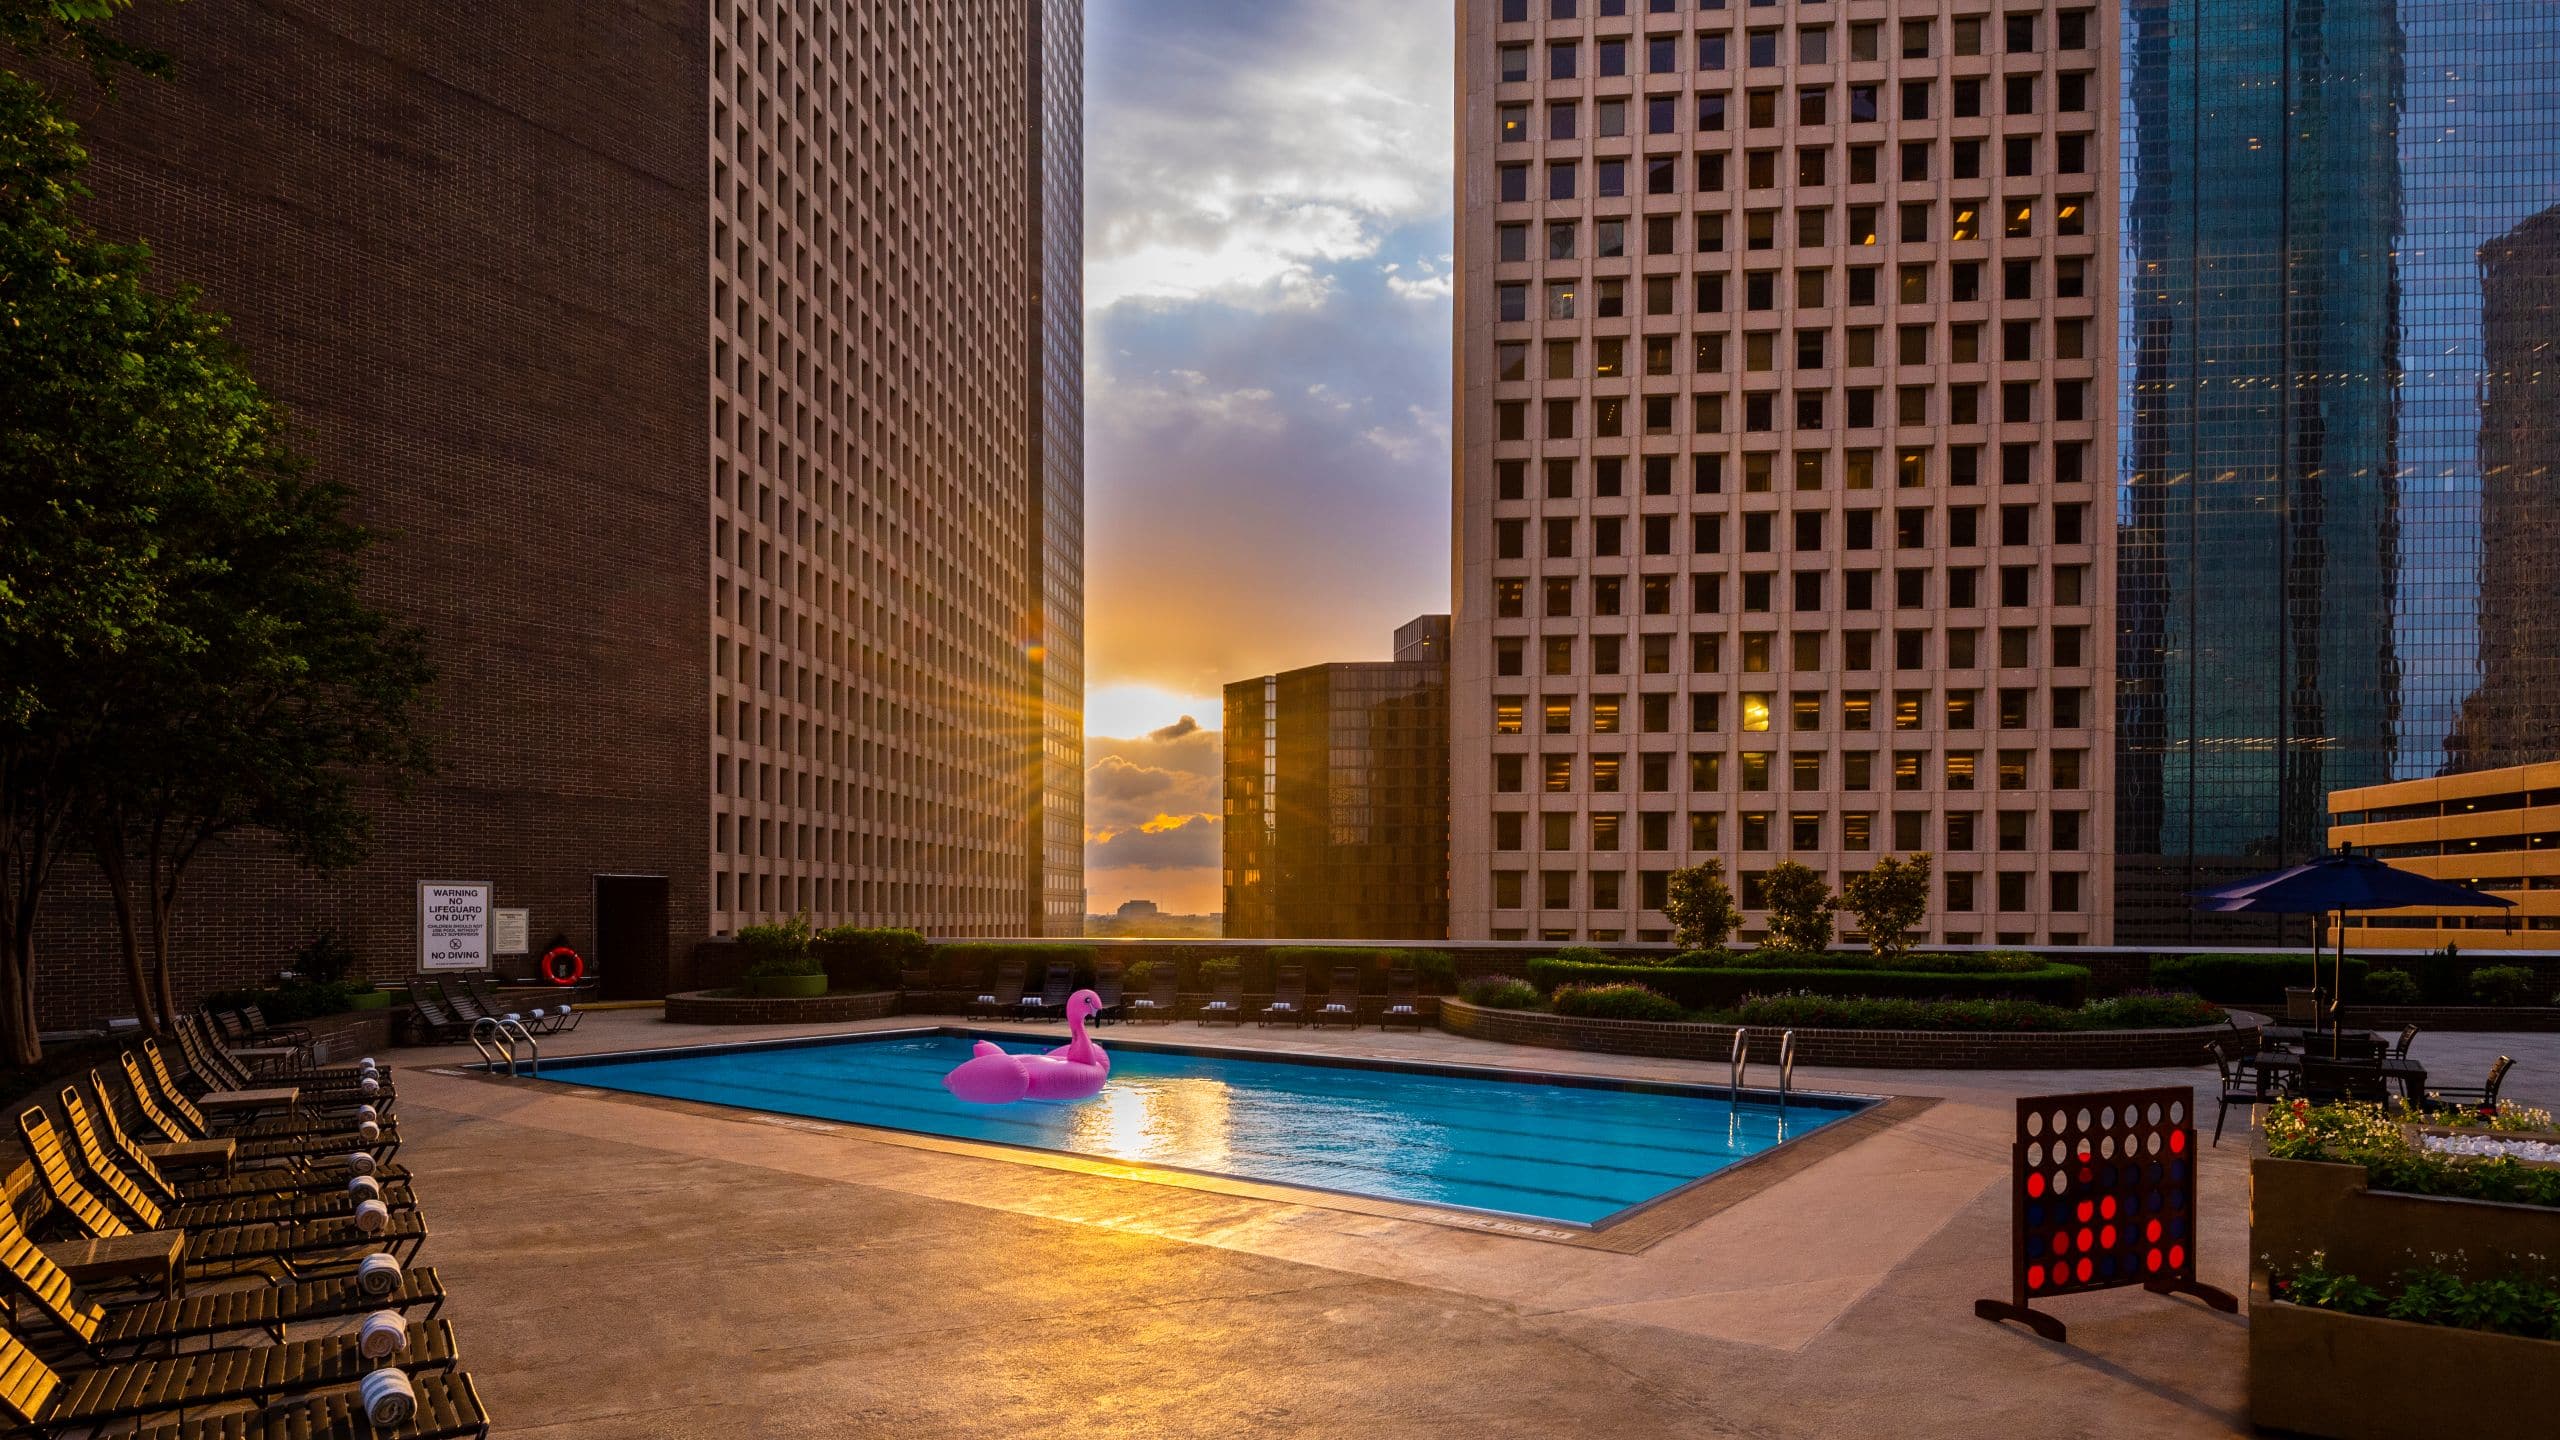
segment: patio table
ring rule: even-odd
[[[2396,1081],[2402,1086],[2404,1097],[2414,1109],[2425,1091],[2427,1072],[2423,1065],[2412,1059],[2386,1057],[2379,1061],[2378,1068],[2386,1081]],[[2264,1051],[2246,1063],[2269,1075],[2298,1078],[2303,1068],[2303,1055],[2288,1051]]]

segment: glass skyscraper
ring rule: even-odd
[[[2185,897],[2192,889],[2317,850],[2331,789],[2553,756],[2560,646],[2537,640],[2536,612],[2560,596],[2560,562],[2534,538],[2550,528],[2552,432],[2547,403],[2560,158],[2560,11],[2545,0],[2124,0],[2122,13],[2117,814],[2119,942],[2210,939]]]

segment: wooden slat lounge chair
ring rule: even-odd
[[[51,1437],[125,1418],[212,1407],[223,1402],[258,1401],[355,1383],[373,1367],[345,1337],[297,1341],[251,1349],[223,1350],[117,1363],[65,1375],[48,1365],[17,1336],[0,1330],[0,1412],[34,1435]],[[395,1363],[413,1373],[451,1370],[456,1364],[454,1339],[447,1321],[436,1320],[415,1329]],[[154,1432],[188,1437],[243,1432],[185,1427],[209,1423],[201,1420]],[[418,1432],[403,1429],[398,1440],[406,1440]]]
[[[465,992],[482,1013],[501,1018],[512,1016],[531,1033],[538,1036],[548,1035],[574,1028],[583,1015],[567,1006],[565,1001],[542,1004],[509,1003],[478,979],[469,977],[456,977],[452,983]]]
[[[412,1311],[425,1306],[424,1320],[434,1318],[446,1296],[437,1273],[430,1267],[402,1270],[399,1287],[388,1294],[372,1294],[353,1276],[220,1290],[178,1299],[108,1304],[86,1293],[27,1236],[10,1209],[0,1205],[0,1273],[52,1323],[100,1364],[143,1347],[236,1334],[260,1334],[277,1343],[288,1339],[290,1324],[352,1317],[382,1310]]]
[[[174,1027],[174,1037],[194,1079],[213,1090],[248,1090],[271,1085],[290,1085],[299,1092],[298,1110],[305,1115],[348,1110],[372,1103],[380,1113],[388,1111],[397,1095],[387,1076],[377,1076],[375,1093],[367,1094],[362,1088],[362,1075],[309,1080],[273,1074],[262,1077],[251,1075],[216,1046],[194,1016],[180,1016]]]
[[[347,1132],[245,1138],[230,1134],[217,1134],[201,1114],[180,1095],[159,1089],[134,1053],[127,1050],[118,1057],[128,1082],[127,1091],[145,1123],[170,1142],[228,1141],[232,1147],[232,1164],[241,1165],[339,1155],[362,1149],[385,1160],[400,1146],[395,1127],[385,1124],[378,1139],[369,1143],[355,1133]]]
[[[1067,963],[1052,962],[1047,967],[1041,993],[1037,997],[1025,994],[1018,1003],[1018,1018],[1029,1021],[1063,1020],[1067,1001],[1073,989],[1073,967]]]
[[[1179,1017],[1179,975],[1171,961],[1159,962],[1149,976],[1148,993],[1129,1002],[1127,1009],[1130,1020],[1169,1023]]]
[[[1295,967],[1283,967],[1274,977],[1274,1000],[1260,1011],[1260,1023],[1266,1028],[1276,1023],[1302,1027],[1307,1023],[1305,992],[1303,972]]]
[[[1245,1018],[1245,1008],[1242,997],[1241,976],[1233,971],[1215,977],[1212,998],[1203,1004],[1195,1017],[1202,1024],[1230,1023],[1240,1026]]]
[[[296,1192],[344,1193],[352,1172],[332,1157],[315,1163],[272,1165],[230,1174],[182,1179],[169,1173],[167,1160],[125,1129],[115,1094],[103,1072],[91,1070],[88,1081],[99,1105],[92,1114],[111,1152],[146,1189],[164,1203]],[[406,1187],[410,1179],[409,1171],[396,1161],[379,1161],[372,1172],[388,1194],[396,1187]]]
[[[1421,1029],[1422,1025],[1418,995],[1417,976],[1413,970],[1399,967],[1390,970],[1388,982],[1388,997],[1380,1018],[1381,1028],[1390,1030],[1402,1027]]]
[[[971,1018],[991,1019],[1008,1018],[1018,1013],[1026,983],[1024,973],[1017,972],[1000,975],[991,988],[975,996],[970,1009]]]
[[[256,1223],[187,1229],[180,1258],[190,1275],[210,1266],[233,1267],[274,1262],[299,1279],[295,1259],[316,1256],[349,1264],[376,1250],[413,1256],[429,1234],[423,1220],[415,1210],[390,1214],[386,1228],[370,1234],[360,1229],[352,1217],[288,1224]],[[76,1175],[43,1107],[30,1107],[19,1115],[19,1131],[37,1162],[38,1174],[49,1195],[83,1233],[102,1240],[170,1228],[156,1221],[137,1227],[126,1223],[111,1204]],[[144,1196],[145,1214],[162,1214]]]
[[[148,1426],[131,1431],[125,1440],[488,1440],[492,1423],[467,1372],[455,1371],[411,1377],[418,1407],[411,1422],[391,1432],[376,1430],[367,1420],[359,1391],[348,1388],[273,1402],[256,1411]]]
[[[190,1111],[188,1118],[202,1122],[208,1134],[248,1140],[338,1134],[352,1144],[358,1143],[353,1122],[343,1115],[259,1114],[255,1112],[291,1105],[298,1096],[298,1088],[285,1088],[275,1091],[209,1092],[191,1095],[177,1081],[156,1041],[144,1040],[140,1049],[164,1101],[173,1101]],[[209,1116],[214,1099],[221,1098],[231,1110],[250,1113]],[[396,1119],[385,1113],[375,1122],[386,1137],[396,1130]],[[265,1097],[279,1094],[288,1098],[269,1102]]]
[[[422,1043],[441,1043],[467,1036],[472,1022],[455,1014],[439,992],[431,991],[429,983],[422,977],[412,981],[409,987],[410,1028]]]
[[[161,1199],[136,1174],[109,1155],[90,1111],[75,1086],[65,1086],[58,1096],[70,1131],[70,1154],[91,1186],[114,1202],[121,1215],[142,1231],[342,1219],[351,1214],[354,1204],[343,1186],[334,1194],[314,1191],[284,1192],[172,1202]],[[383,1198],[389,1209],[415,1208],[410,1188],[404,1185],[396,1192],[385,1186]]]
[[[1339,1025],[1356,1029],[1360,1023],[1361,1002],[1359,970],[1352,966],[1336,966],[1332,971],[1330,983],[1325,1000],[1310,1012],[1309,1019],[1317,1025]]]
[[[270,1024],[257,1003],[247,1003],[240,1007],[240,1014],[245,1024],[247,1043],[260,1046],[287,1046],[307,1050],[311,1042],[311,1033],[306,1027]]]

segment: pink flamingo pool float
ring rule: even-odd
[[[1086,1035],[1086,1022],[1100,1013],[1100,1000],[1093,990],[1078,990],[1065,1005],[1072,1036],[1070,1043],[1044,1054],[1018,1054],[1005,1051],[992,1042],[978,1041],[972,1057],[944,1077],[944,1086],[961,1101],[979,1104],[1007,1104],[1025,1099],[1064,1100],[1088,1098],[1100,1092],[1109,1075],[1109,1056]]]

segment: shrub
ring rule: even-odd
[[[309,981],[326,984],[345,980],[359,961],[356,952],[330,931],[323,931],[295,951],[291,969],[298,975]]]
[[[1895,960],[1910,951],[1912,931],[1927,914],[1933,857],[1927,852],[1917,852],[1906,861],[1882,855],[1868,873],[1848,877],[1842,888],[1839,905],[1858,917],[1872,954],[1880,960]]]
[[[1734,956],[1730,964],[1656,967],[1618,963],[1594,966],[1541,957],[1528,963],[1528,978],[1544,990],[1567,984],[1639,983],[1659,991],[1687,1009],[1700,1010],[1731,1006],[1750,994],[1802,991],[1828,995],[1875,995],[1918,999],[2010,997],[2076,1007],[2085,997],[2090,973],[2082,966],[2055,963],[2020,972],[1978,973],[1855,968],[1867,957],[1833,955],[1824,960],[1848,959],[1849,967],[1797,968],[1759,965],[1756,956]]]
[[[1461,986],[1461,997],[1471,1003],[1490,1008],[1509,1010],[1535,1009],[1543,1003],[1540,990],[1527,982],[1513,977],[1493,976],[1469,981]]]
[[[2398,969],[2372,970],[2365,979],[2361,998],[2370,1003],[2384,1005],[2405,1005],[2417,1003],[2421,995],[2421,988],[2417,978],[2407,971]]]
[[[1681,1006],[1658,992],[1633,982],[1596,985],[1567,985],[1556,990],[1552,1005],[1557,1014],[1593,1018],[1652,1021],[1677,1021],[1686,1018]]]
[[[2223,1023],[2228,1017],[2223,1008],[2190,994],[2140,990],[2110,999],[2092,1002],[2077,1012],[2082,1029],[2153,1029],[2188,1028]]]
[[[1552,958],[1572,963],[1585,964],[1607,964],[1616,963],[1607,953],[1590,946],[1569,946],[1557,951]]]
[[[818,931],[815,938],[826,945],[825,967],[834,987],[847,990],[896,988],[910,971],[929,970],[932,957],[931,945],[919,931],[899,928],[870,928],[845,925]]]
[[[1237,976],[1240,972],[1240,962],[1238,957],[1231,955],[1208,957],[1200,962],[1198,969],[1203,985],[1212,985],[1221,980]]]
[[[1733,1012],[1736,1022],[1753,1026],[1940,1031],[2039,1032],[2116,1029],[2179,1028],[2219,1023],[2224,1012],[2191,996],[2131,995],[2074,1009],[2030,1001],[1993,998],[1930,1000],[1797,994],[1750,996]]]
[[[787,920],[742,927],[735,936],[751,974],[808,974],[813,970],[796,968],[768,968],[773,962],[807,959],[811,954],[812,933],[806,915],[796,915]]]
[[[2023,974],[2042,970],[2046,964],[2042,957],[2023,951],[1925,952],[1906,954],[1891,962],[1868,953],[1833,951],[1809,954],[1776,949],[1747,951],[1715,950],[1691,952],[1666,963],[1685,968],[1747,968],[1757,970],[1794,970],[1809,969],[1842,972],[1889,970],[1898,972],[1960,975]],[[1641,961],[1613,961],[1617,964],[1646,963]]]
[[[991,984],[1000,977],[1024,975],[1027,968],[1030,985],[1042,984],[1049,964],[1063,962],[1072,968],[1075,985],[1088,986],[1092,983],[1098,950],[1090,945],[1054,943],[963,942],[936,947],[936,955],[956,975],[967,978],[967,984]]]
[[[258,988],[224,991],[208,996],[203,1003],[215,1010],[235,1010],[254,1003],[269,1023],[284,1024],[335,1015],[351,1009],[354,995],[373,989],[370,982],[356,983],[346,981],[316,982],[297,979],[278,988]]]
[[[1709,858],[1671,872],[1667,878],[1664,912],[1673,925],[1675,941],[1685,949],[1697,950],[1721,947],[1741,922],[1719,859]]]
[[[1142,959],[1129,964],[1122,973],[1122,982],[1127,991],[1141,991],[1148,988],[1159,962],[1151,959]]]
[[[1835,900],[1822,873],[1790,859],[1773,866],[1766,876],[1766,910],[1768,918],[1768,944],[1774,949],[1817,954],[1828,950],[1833,941]]]
[[[2260,1005],[2282,1004],[2285,989],[2313,984],[2313,959],[2309,954],[2265,955],[2223,953],[2157,956],[2152,962],[2150,980],[2162,990],[2189,990],[2219,1002]],[[2344,963],[2346,992],[2350,996],[2360,995],[2368,963],[2349,955]],[[2322,958],[2319,967],[2321,983],[2327,983],[2335,958]]]
[[[1448,952],[1431,950],[1410,950],[1389,953],[1400,957],[1415,973],[1418,980],[1444,986],[1454,981],[1456,974],[1455,957]]]
[[[2536,989],[2533,970],[2522,966],[2487,966],[2473,970],[2468,981],[2469,994],[2480,1004],[2495,1006],[2510,1006],[2526,1004],[2533,998]]]
[[[2427,1150],[2416,1144],[2379,1106],[2348,1102],[2318,1106],[2300,1099],[2270,1107],[2262,1126],[2270,1155],[2276,1158],[2359,1165],[2365,1168],[2370,1189],[2560,1208],[2560,1169],[2525,1165],[2507,1157],[2468,1157]]]
[[[2560,1340],[2560,1290],[2531,1277],[2505,1276],[2470,1282],[2446,1271],[2423,1268],[2401,1272],[2388,1293],[2351,1275],[2328,1271],[2324,1256],[2315,1254],[2310,1264],[2290,1274],[2271,1277],[2271,1294],[2282,1302],[2355,1314],[2376,1315],[2406,1322],[2486,1331],[2540,1339]]]

